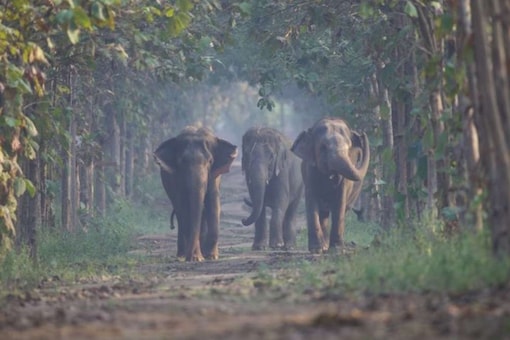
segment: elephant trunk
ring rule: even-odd
[[[362,152],[363,158],[359,171],[362,180],[364,178],[368,170],[370,155],[370,149],[369,145],[368,136],[365,134],[363,134],[363,145]]]
[[[246,218],[242,220],[242,225],[247,226],[253,224],[259,217],[263,209],[265,192],[267,181],[267,173],[266,175],[262,169],[258,169],[255,176],[251,176],[250,177],[251,173],[247,172],[247,183],[251,200],[252,206],[252,211],[250,215]]]
[[[187,233],[186,242],[189,246],[187,255],[188,259],[198,252],[199,254],[200,246],[200,232],[202,221],[205,194],[207,186],[207,175],[200,173],[200,171],[191,170],[185,181],[185,186],[188,190],[185,203],[188,213],[184,214],[188,220],[186,227],[189,229],[184,232]]]
[[[333,155],[328,162],[330,169],[339,174],[340,174],[347,179],[354,181],[361,181],[362,177],[360,172],[350,158],[348,152],[345,151],[340,154]]]
[[[337,154],[332,155],[329,159],[329,165],[331,169],[345,177],[347,179],[354,181],[361,181],[365,176],[367,172],[368,168],[370,154],[368,140],[367,136],[364,133],[363,138],[363,142],[362,151],[363,159],[359,170],[349,156],[349,153],[347,149],[342,150]]]

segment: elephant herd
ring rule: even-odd
[[[299,203],[304,191],[308,234],[308,249],[313,253],[342,250],[344,243],[345,214],[360,194],[363,180],[367,172],[370,156],[368,137],[350,129],[344,120],[330,117],[320,119],[311,127],[300,134],[293,143],[279,131],[268,127],[252,127],[244,134],[242,140],[242,166],[250,199],[245,201],[252,209],[251,214],[241,222],[246,226],[255,223],[255,233],[252,250],[262,250],[268,246],[273,249],[292,249],[296,243],[295,222]],[[221,174],[227,173],[238,152],[236,146],[225,140],[218,138],[207,128],[187,127],[179,135],[163,142],[154,153],[155,162],[159,165],[163,187],[172,203],[178,226],[177,257],[190,261],[202,261],[206,259],[218,259],[218,245],[220,210],[219,186]],[[271,217],[267,226],[266,210],[269,206],[271,210]]]

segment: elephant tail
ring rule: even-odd
[[[173,209],[171,214],[170,223],[170,228],[171,230],[175,229],[174,219],[176,214],[175,211],[175,209]]]

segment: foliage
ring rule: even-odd
[[[97,147],[105,131],[97,131],[95,137],[91,129],[99,126],[104,113],[100,107],[91,114],[91,106],[95,104],[93,98],[102,98],[104,92],[117,89],[111,86],[112,75],[107,73],[93,79],[94,70],[101,72],[108,61],[132,68],[127,74],[142,70],[149,70],[149,74],[160,76],[171,74],[181,79],[187,75],[182,65],[189,64],[187,52],[194,53],[194,45],[199,43],[191,37],[182,43],[180,54],[168,41],[180,36],[191,23],[191,11],[196,10],[191,0],[180,0],[173,3],[154,3],[150,1],[91,0],[83,1],[46,1],[33,3],[27,0],[18,0],[0,3],[0,130],[2,137],[0,141],[0,241],[2,248],[9,249],[16,230],[15,221],[18,197],[27,191],[33,196],[39,183],[34,184],[23,176],[20,163],[25,159],[34,159],[39,150],[38,130],[44,143],[43,160],[56,164],[63,163],[59,149],[68,147],[75,136],[69,135],[68,125],[72,116],[82,124],[78,134],[83,142],[81,152],[85,162],[98,153]],[[126,111],[127,118],[136,123],[147,121],[144,117],[138,120],[142,105],[146,104],[134,89],[141,86],[139,77],[128,78],[127,84],[133,87],[127,92],[120,90],[114,100],[122,102],[121,95],[134,100],[141,105]],[[212,2],[205,1],[196,9],[206,11]],[[73,75],[79,81],[71,82]]]
[[[61,280],[73,282],[82,278],[91,278],[103,276],[124,275],[137,275],[132,272],[133,266],[142,261],[137,255],[130,255],[129,251],[133,249],[134,241],[139,234],[168,230],[168,222],[155,220],[150,211],[132,205],[125,201],[119,201],[112,210],[111,216],[104,218],[98,218],[91,222],[89,230],[72,233],[65,231],[53,229],[43,229],[38,236],[38,262],[34,263],[28,256],[28,249],[24,248],[17,251],[8,252],[0,270],[0,285],[14,285],[18,287],[32,286],[37,284],[41,281],[55,277]]]
[[[492,255],[489,233],[478,234],[466,233],[453,238],[444,238],[439,230],[434,231],[429,226],[419,225],[413,232],[409,228],[396,230],[385,236],[377,236],[374,243],[365,251],[362,244],[352,256],[329,256],[318,259],[296,261],[283,270],[291,278],[279,284],[284,285],[290,284],[298,289],[311,290],[325,296],[353,292],[387,293],[394,292],[463,292],[499,284],[508,280],[510,273],[510,259],[495,259]],[[254,280],[260,280],[268,276],[263,270]]]

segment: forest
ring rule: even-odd
[[[240,337],[259,339],[346,338],[505,338],[510,329],[510,0],[4,0],[0,0],[0,275],[0,338],[72,338],[236,339]],[[243,154],[244,133],[253,126],[272,127],[297,144],[300,134],[323,117],[339,117],[368,140],[370,159],[358,198],[345,214],[345,240],[349,250],[340,254],[310,252],[305,198],[297,208],[295,249],[254,249],[254,226],[242,226],[250,211]],[[239,149],[220,184],[219,259],[200,262],[181,261],[178,248],[178,231],[173,229],[172,207],[161,182],[156,149],[189,125],[206,127]]]

